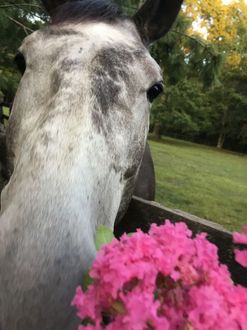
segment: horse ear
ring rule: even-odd
[[[182,4],[183,0],[147,0],[134,16],[133,18],[139,32],[144,43],[147,45],[155,41],[163,36],[167,33],[174,22],[178,14]]]
[[[44,6],[48,13],[52,16],[53,11],[58,7],[63,4],[69,1],[67,0],[42,0],[42,2]]]

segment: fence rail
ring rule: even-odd
[[[168,219],[175,223],[176,222],[181,221],[185,222],[192,232],[195,234],[202,232],[208,233],[207,234],[208,239],[218,247],[218,252],[220,261],[228,266],[229,272],[230,270],[234,282],[247,287],[247,269],[244,268],[235,261],[234,254],[234,248],[236,247],[233,243],[232,238],[232,234],[221,226],[214,223],[179,210],[175,210],[167,208],[155,202],[146,201],[136,197],[133,197],[127,213],[120,223],[115,228],[115,234],[118,238],[125,232],[129,233],[134,231],[139,228],[146,232],[148,231],[151,223],[163,224],[165,219]]]

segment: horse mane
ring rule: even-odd
[[[63,4],[58,7],[53,11],[52,16],[52,24],[58,24],[67,22],[72,23],[78,23],[88,21],[93,21],[112,22],[117,20],[126,18],[126,17],[121,10],[116,4],[109,0],[83,0],[79,1],[70,1]]]

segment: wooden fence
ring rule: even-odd
[[[234,248],[236,248],[232,241],[232,234],[219,225],[178,210],[169,209],[155,202],[146,201],[136,197],[133,197],[127,213],[122,221],[115,228],[115,234],[118,238],[125,232],[129,233],[134,231],[139,228],[146,232],[148,231],[151,223],[163,224],[165,219],[168,219],[175,223],[176,222],[181,221],[185,222],[194,235],[201,232],[207,233],[208,239],[218,247],[218,253],[221,262],[227,265],[231,273],[234,282],[247,287],[247,270],[237,263],[234,258]]]

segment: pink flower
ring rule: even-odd
[[[235,257],[236,261],[244,267],[247,267],[247,250],[241,251],[243,250],[236,249],[234,250],[235,254]],[[245,233],[244,234],[238,233],[237,232],[233,233],[233,239],[234,243],[242,244],[246,244],[247,245],[247,226],[246,226],[243,228]],[[245,247],[247,248],[247,246]]]
[[[131,236],[123,235],[119,241],[115,239],[109,244],[103,246],[98,254],[90,272],[93,282],[84,293],[79,287],[72,304],[76,306],[78,317],[84,321],[85,325],[81,325],[77,330],[97,330],[102,329],[103,325],[106,330],[138,330],[149,329],[162,330],[183,329],[204,330],[232,330],[246,329],[247,319],[247,289],[233,284],[227,267],[219,263],[216,246],[207,241],[205,233],[198,235],[194,238],[184,223],[173,224],[167,220],[163,226],[152,225],[148,234],[138,231]],[[241,242],[245,242],[245,236],[241,238]]]

